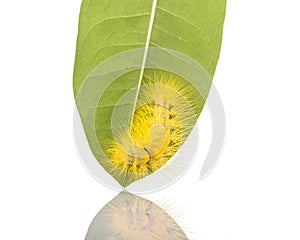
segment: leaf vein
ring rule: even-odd
[[[145,16],[149,16],[151,14],[149,13],[145,13],[143,14],[139,14],[124,16],[111,17],[103,19],[100,21],[95,23],[90,26],[89,27],[84,36],[82,40],[82,42],[84,42],[88,35],[95,26],[100,25],[108,21],[112,20],[123,19],[139,17]]]
[[[209,37],[205,31],[201,28],[190,21],[186,19],[183,17],[179,16],[179,15],[164,8],[158,6],[157,8],[175,17],[176,18],[180,19],[190,25],[198,30],[209,40]]]
[[[183,38],[177,35],[171,33],[159,27],[155,26],[153,27],[169,35],[178,39],[186,42],[190,45],[191,45],[191,42],[186,39]]]
[[[109,45],[96,49],[96,55],[102,50],[113,47],[125,47],[132,46],[132,47],[134,46],[143,45],[143,43],[135,43],[131,44],[121,44],[117,45],[119,44],[113,45]]]

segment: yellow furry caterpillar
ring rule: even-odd
[[[147,176],[163,167],[174,155],[182,145],[191,131],[197,119],[197,107],[196,103],[197,97],[197,91],[192,85],[180,77],[174,74],[159,70],[149,69],[145,73],[140,90],[137,107],[134,111],[130,124],[125,121],[118,126],[110,138],[106,137],[103,145],[105,156],[111,164],[106,166],[112,171],[121,184],[126,186],[126,182],[132,182]],[[116,117],[123,118],[120,112]]]

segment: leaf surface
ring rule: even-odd
[[[73,87],[77,105],[90,146],[97,160],[123,187],[148,174],[143,174],[139,177],[131,176],[132,174],[125,172],[119,172],[115,169],[115,165],[106,159],[105,149],[110,143],[108,139],[114,138],[114,126],[121,127],[127,114],[132,124],[133,114],[141,100],[141,87],[151,78],[166,76],[173,79],[181,86],[193,89],[186,96],[197,119],[203,108],[216,67],[220,52],[226,0],[159,0],[155,3],[151,0],[83,0],[80,13],[79,27],[73,81]],[[204,71],[194,71],[188,59],[200,65]],[[190,126],[183,130],[187,133],[182,138],[184,142],[195,122],[190,121]],[[112,115],[120,116],[121,120],[112,126]],[[167,53],[147,50],[148,48],[167,49]],[[121,56],[126,51],[130,52],[122,57],[113,58],[117,55]],[[180,54],[187,57],[184,60]],[[191,78],[196,79],[192,84]],[[123,95],[128,95],[126,100]],[[147,154],[147,150],[141,154]],[[168,72],[175,74],[171,76]],[[134,52],[135,49],[141,49]]]

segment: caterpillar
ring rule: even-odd
[[[197,117],[196,110],[197,106],[193,98],[195,90],[193,86],[183,79],[176,75],[165,71],[153,70],[147,70],[145,73],[139,95],[137,107],[134,111],[130,127],[127,122],[112,129],[117,129],[111,138],[104,145],[104,151],[108,160],[112,163],[111,168],[117,174],[132,178],[136,181],[162,168],[174,155],[182,145],[188,136],[196,121]],[[128,181],[124,178],[124,182]]]

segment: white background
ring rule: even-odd
[[[164,204],[166,208],[181,224],[194,240],[252,240],[281,239],[300,240],[300,113],[299,109],[300,99],[300,29],[300,2],[296,0],[229,0],[221,56],[214,81],[223,99],[227,119],[226,142],[219,164],[205,181],[199,181],[198,177],[210,137],[210,119],[206,109],[200,118],[201,142],[198,158],[188,173],[172,187],[145,197]],[[86,172],[79,160],[74,145],[72,133],[72,118],[74,103],[72,92],[72,75],[80,1],[53,0],[49,1],[27,0],[1,1],[0,6],[0,144],[0,227],[0,239],[62,239],[83,240],[91,220],[102,206],[117,194],[98,183]]]

